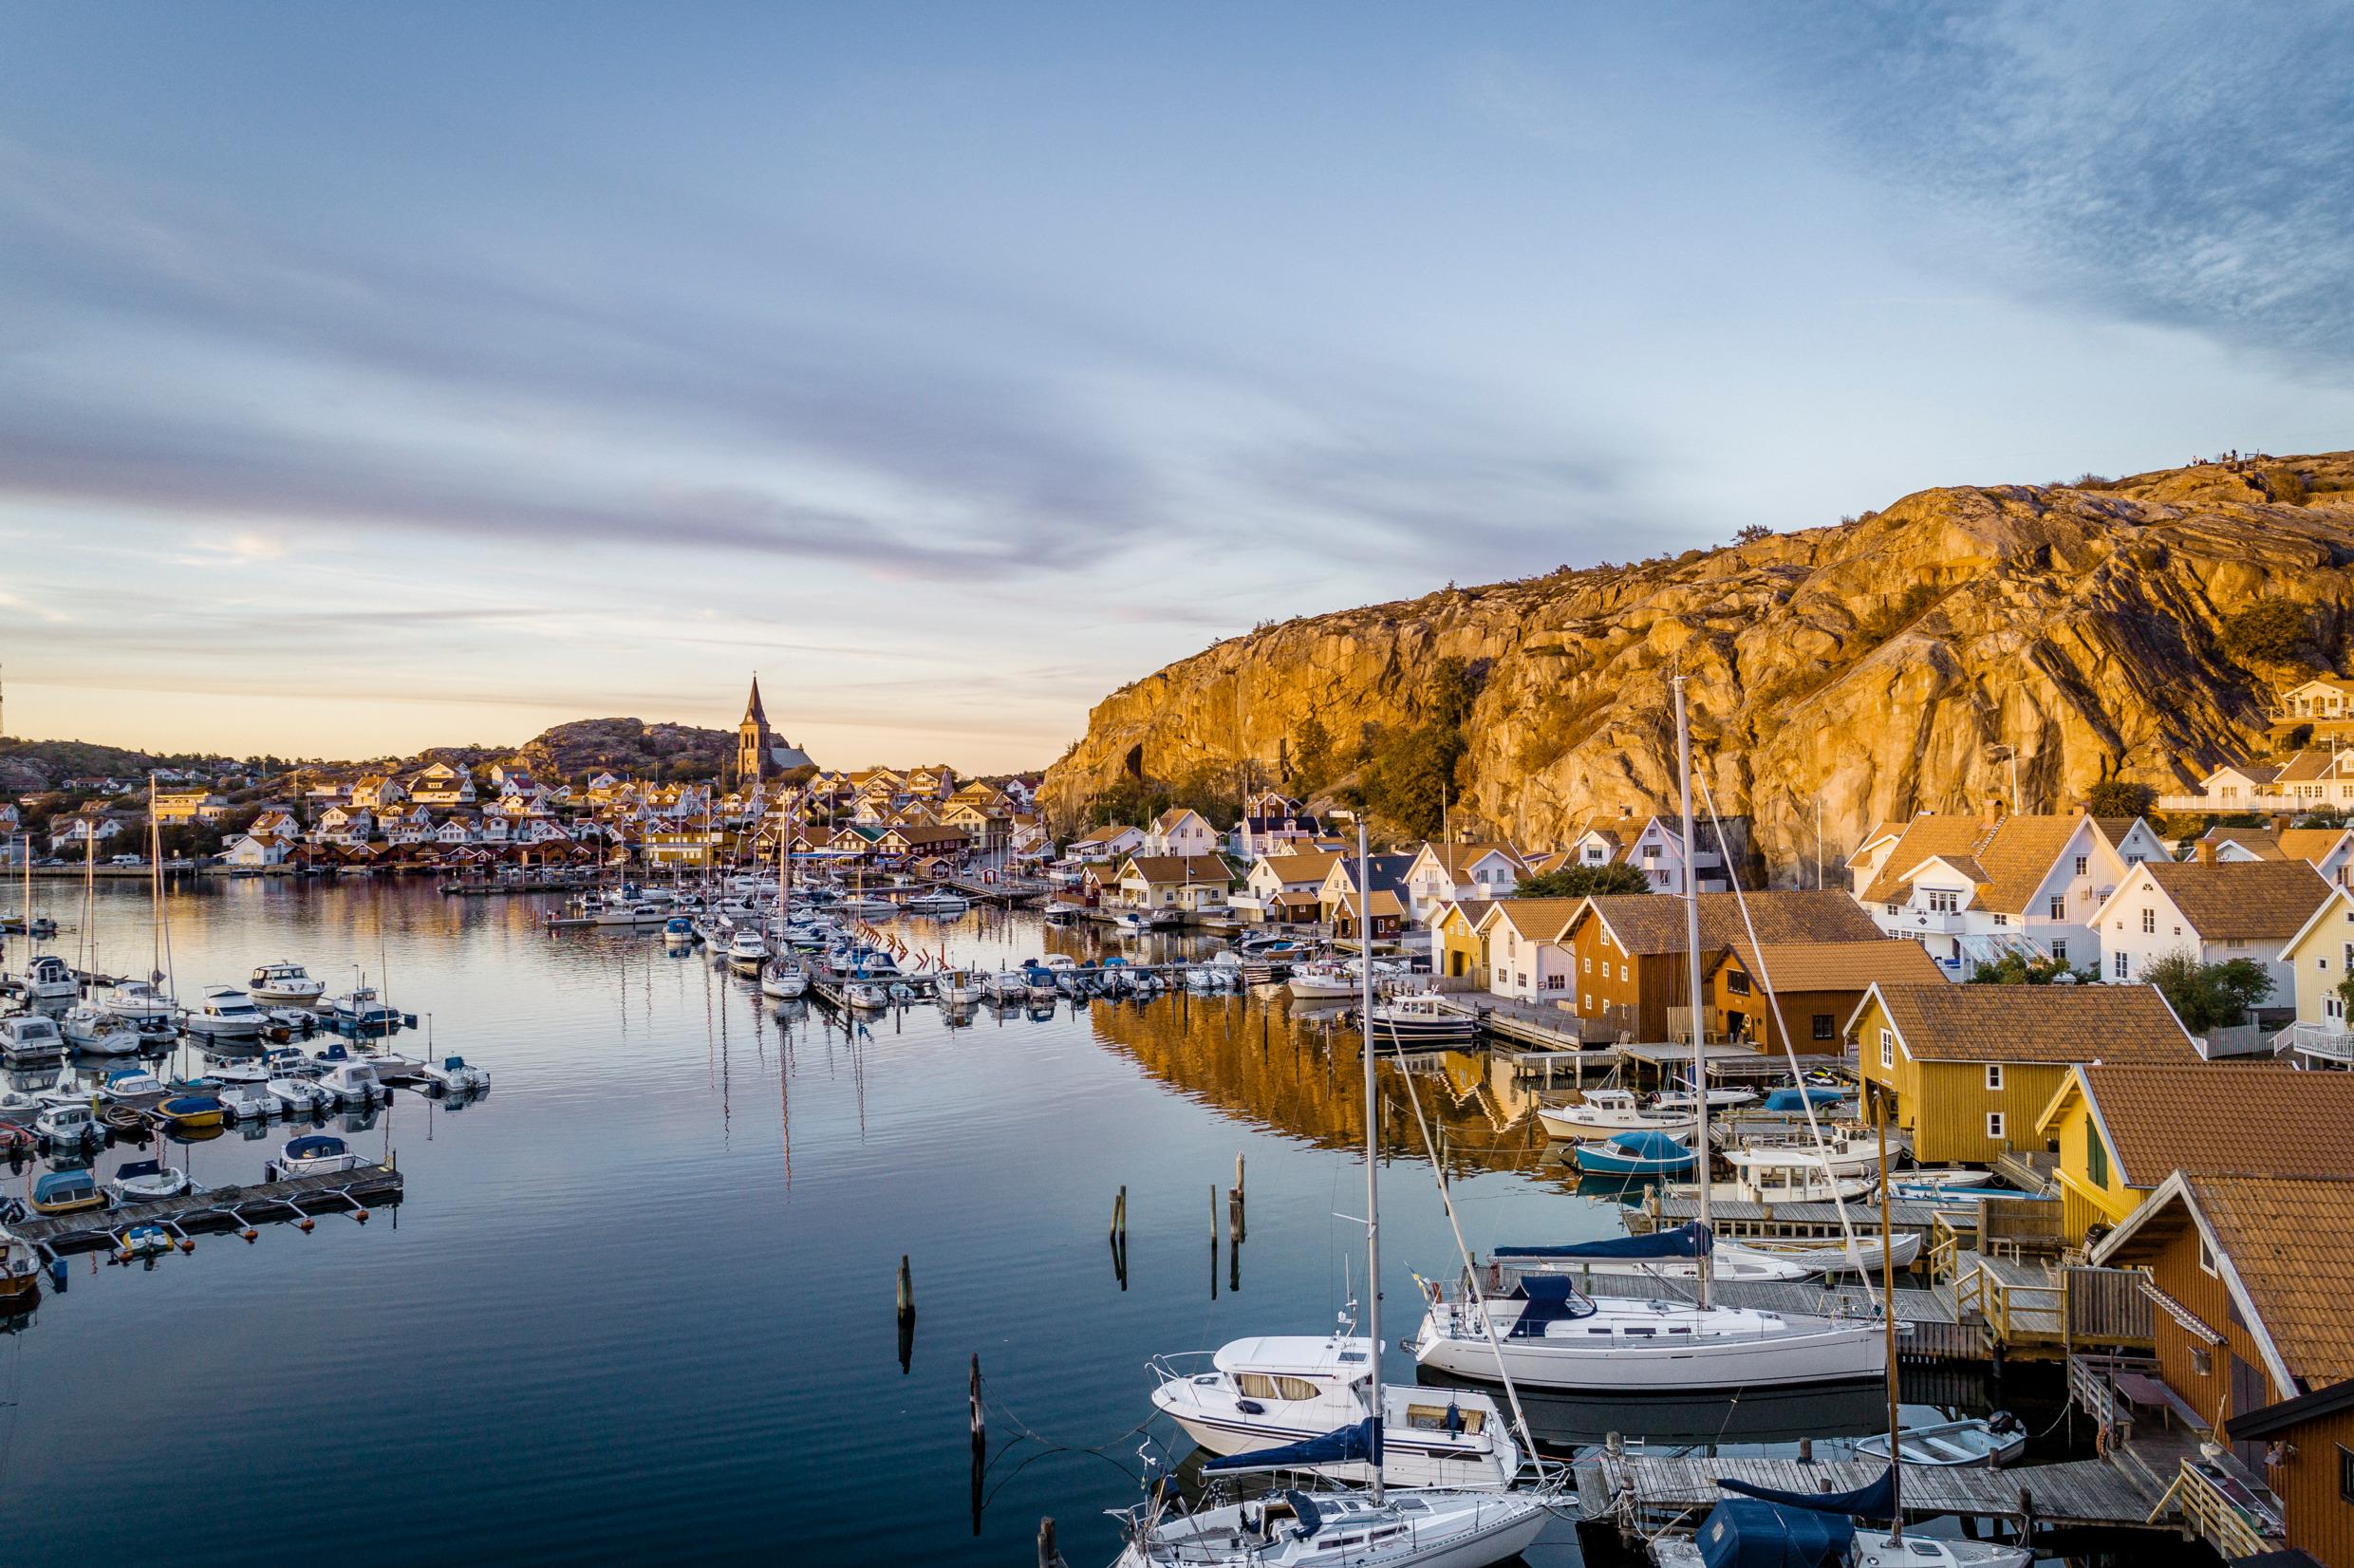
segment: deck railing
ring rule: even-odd
[[[2186,1457],[2168,1494],[2180,1507],[2185,1523],[2214,1547],[2228,1560],[2242,1560],[2278,1548],[2286,1532],[2276,1502],[2267,1489],[2256,1484],[2233,1484],[2233,1489],[2244,1495],[2235,1499],[2210,1474],[2207,1463]],[[2151,1517],[2154,1521],[2165,1505],[2163,1499]]]
[[[2315,1022],[2300,1021],[2289,1025],[2271,1036],[2271,1047],[2277,1055],[2290,1053],[2315,1059],[2354,1064],[2354,1034]]]

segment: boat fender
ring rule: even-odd
[[[364,1208],[359,1208],[354,1216],[357,1223],[364,1224],[369,1217],[369,1211]]]
[[[1257,1415],[1264,1413],[1264,1406],[1255,1401],[1247,1399],[1237,1399],[1237,1408],[1242,1414]]]
[[[315,1227],[315,1222],[311,1217],[306,1216],[299,1222],[299,1228],[306,1233],[311,1232]]]
[[[1997,1409],[1988,1419],[1989,1431],[1998,1435],[2008,1435],[2024,1430],[2024,1426],[2020,1419],[2008,1410]]]
[[[183,1237],[178,1240],[178,1248],[183,1255],[193,1254],[194,1244],[193,1239]]]
[[[242,1232],[242,1238],[251,1244],[258,1240],[258,1229],[248,1225]]]
[[[48,1266],[54,1289],[61,1294],[65,1294],[68,1286],[69,1274],[66,1263],[62,1260],[53,1260]]]

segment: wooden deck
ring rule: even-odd
[[[213,1189],[170,1200],[54,1216],[37,1216],[10,1227],[21,1240],[55,1256],[116,1247],[118,1236],[134,1225],[152,1224],[176,1234],[237,1229],[324,1213],[364,1214],[369,1205],[398,1204],[404,1181],[393,1165],[370,1165],[357,1169]]]
[[[1825,1202],[1772,1204],[1718,1201],[1710,1204],[1712,1225],[1720,1236],[1729,1240],[1748,1238],[1839,1241],[1843,1235],[1838,1205]],[[1654,1193],[1639,1207],[1628,1211],[1629,1229],[1642,1233],[1657,1227],[1673,1227],[1698,1219],[1699,1199]],[[1898,1232],[1933,1232],[1938,1216],[1950,1207],[1927,1202],[1900,1201],[1890,1204],[1890,1224]],[[1878,1203],[1859,1198],[1847,1203],[1847,1213],[1859,1232],[1878,1229]]]
[[[2014,1523],[2178,1530],[2176,1520],[2149,1518],[2160,1500],[2105,1463],[2094,1459],[2003,1470],[1907,1466],[1901,1486],[1908,1519],[1955,1515]],[[1587,1520],[1616,1520],[1623,1529],[1648,1531],[1680,1523],[1689,1526],[1728,1494],[1715,1484],[1720,1476],[1794,1492],[1845,1491],[1869,1485],[1886,1467],[1881,1462],[1605,1456],[1576,1466],[1582,1513]]]

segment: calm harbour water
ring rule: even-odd
[[[1351,1042],[1254,999],[1192,998],[946,1025],[927,1004],[848,1036],[813,1005],[783,1017],[746,982],[644,934],[540,930],[541,898],[446,899],[425,885],[206,883],[168,901],[181,997],[290,957],[339,990],[362,965],[399,1007],[431,1017],[436,1045],[492,1070],[491,1095],[454,1111],[404,1092],[351,1142],[399,1158],[406,1199],[370,1222],[266,1226],[253,1246],[221,1236],[147,1268],[72,1260],[72,1284],[0,1338],[0,1466],[15,1561],[244,1563],[265,1552],[323,1551],[339,1563],[587,1562],[644,1558],[851,1563],[1031,1561],[1039,1516],[1052,1514],[1074,1566],[1110,1561],[1117,1532],[1099,1511],[1136,1501],[1150,1356],[1259,1333],[1319,1333],[1360,1282],[1362,1186],[1360,1080]],[[1584,1238],[1618,1228],[1611,1201],[1579,1194],[1530,1127],[1525,1099],[1485,1057],[1462,1055],[1418,1082],[1442,1132],[1469,1243]],[[1383,1196],[1386,1336],[1395,1343],[1418,1316],[1412,1275],[1450,1276],[1456,1258],[1411,1116],[1393,1088]],[[983,911],[895,927],[959,961],[992,965],[1108,939]],[[149,946],[145,890],[118,884],[98,893],[101,967],[144,969]],[[164,1148],[208,1185],[254,1180],[285,1132]],[[967,1357],[979,1353],[989,1389],[992,1458],[976,1535],[966,1423]],[[1239,1152],[1247,1158],[1248,1240],[1237,1260],[1208,1240]],[[892,1286],[901,1255],[910,1258],[919,1314],[903,1372]],[[1115,1276],[1106,1234],[1114,1192],[1130,1194],[1127,1284]],[[50,883],[35,902],[71,922],[80,889]],[[102,1175],[140,1151],[119,1147],[99,1157]],[[1165,1460],[1188,1446],[1157,1423]]]

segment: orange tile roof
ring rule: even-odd
[[[1928,814],[1913,819],[1870,887],[1861,896],[1864,903],[1902,903],[1908,894],[1905,878],[1932,857],[1941,857],[1978,880],[1980,906],[2009,914],[2022,914],[2084,819],[2083,814],[2019,813],[1995,820],[1963,814]]]
[[[1912,819],[1882,865],[1879,875],[1861,896],[1864,903],[1902,903],[1908,895],[1904,876],[1934,856],[1967,856],[1973,853],[1988,824],[1978,815],[1926,813]]]
[[[1889,984],[1877,987],[1880,1002],[1909,1054],[1917,1060],[2064,1064],[2099,1061],[2199,1062],[2195,1047],[2155,987],[2141,984],[2018,985],[1941,982],[1934,984]]]
[[[2083,1067],[2080,1074],[2121,1178],[2130,1187],[2154,1188],[2177,1169],[2198,1173],[2331,1177],[2354,1175],[2347,1154],[2348,1129],[2354,1129],[2354,1073],[2305,1073],[2272,1062],[2180,1064],[2104,1062]]]
[[[1498,919],[1508,921],[1522,937],[1539,941],[1554,941],[1560,937],[1575,915],[1588,901],[1582,896],[1570,897],[1512,897],[1485,902],[1482,906],[1482,920],[1492,914]]]
[[[1458,879],[1480,860],[1491,854],[1503,854],[1517,868],[1525,868],[1526,862],[1519,851],[1510,844],[1498,841],[1460,843],[1428,843],[1424,846],[1448,872]]]
[[[2354,1376],[2354,1315],[2346,1305],[2354,1297],[2354,1252],[2345,1242],[2354,1226],[2354,1181],[2228,1175],[2188,1177],[2187,1184],[2219,1247],[2249,1297],[2266,1334],[2294,1375],[2315,1389]]]
[[[2286,939],[2296,934],[2328,895],[2331,885],[2303,860],[2259,861],[2202,865],[2195,862],[2145,862],[2143,868],[2202,939],[2209,941],[2245,939]]]
[[[1759,940],[1767,943],[1797,942],[1885,942],[1889,940],[1849,894],[1827,890],[1785,890],[1747,893],[1747,910]],[[1685,907],[1680,898],[1655,894],[1597,895],[1587,901],[1628,952],[1638,956],[1679,952],[1687,946]],[[1747,936],[1738,895],[1729,892],[1698,894],[1702,951],[1715,951]]]
[[[1754,950],[1744,937],[1728,949],[1751,975],[1768,979],[1777,993],[1811,991],[1863,991],[1873,984],[1948,983],[1946,975],[1917,940],[1769,943]]]
[[[1230,873],[1224,860],[1214,855],[1130,856],[1122,868],[1123,878],[1130,868],[1149,884],[1212,884],[1223,887],[1230,883]]]

